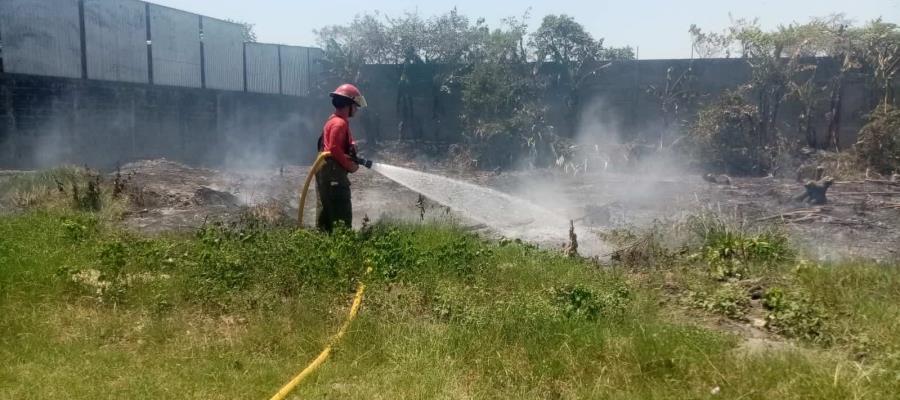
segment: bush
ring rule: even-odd
[[[543,120],[544,111],[535,101],[538,90],[536,83],[524,70],[527,66],[501,63],[483,63],[474,66],[471,72],[463,78],[462,91],[462,103],[463,107],[462,120],[468,133],[467,138],[479,161],[478,166],[485,168],[511,165],[524,154],[531,154],[537,158],[547,159],[546,154],[550,152],[544,137],[553,137],[552,133]]]
[[[762,142],[759,131],[760,117],[757,107],[747,102],[742,96],[735,92],[725,92],[717,101],[703,108],[698,114],[697,120],[690,129],[686,150],[694,161],[703,169],[737,175],[759,175],[769,172],[774,162],[774,146]]]
[[[860,130],[855,147],[858,160],[861,164],[872,169],[881,174],[888,174],[900,170],[900,109],[888,106],[886,107],[879,107],[869,116],[867,124]]]

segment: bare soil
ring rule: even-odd
[[[813,207],[793,200],[803,189],[802,183],[784,178],[732,178],[730,184],[709,183],[695,175],[656,176],[607,173],[568,175],[557,171],[535,170],[508,172],[459,172],[439,165],[391,160],[396,164],[485,185],[520,196],[574,219],[577,226],[598,230],[623,227],[640,228],[656,221],[677,219],[706,209],[729,215],[748,224],[773,224],[783,226],[794,242],[808,257],[824,261],[852,258],[871,259],[881,261],[897,259],[900,251],[900,183],[884,181],[837,181],[828,192],[828,204]],[[134,205],[126,217],[126,225],[141,232],[158,232],[196,228],[206,221],[233,217],[249,209],[266,209],[270,215],[296,220],[298,191],[308,172],[308,166],[293,166],[253,171],[230,171],[194,168],[165,160],[147,160],[124,165],[121,170]],[[373,221],[383,218],[418,220],[423,216],[418,194],[370,170],[362,170],[351,177],[353,185],[354,226],[359,227],[366,216]],[[466,219],[464,210],[454,210],[426,201],[424,205],[425,219],[453,219],[474,229],[490,230]],[[312,184],[305,211],[305,224],[310,225],[314,220],[316,197]],[[561,229],[558,241],[549,245],[560,246],[568,239],[568,232]],[[600,240],[592,237],[580,237],[579,241]]]

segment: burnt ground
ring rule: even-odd
[[[462,173],[434,165],[393,160],[395,164],[485,185],[523,197],[575,220],[577,227],[600,231],[623,227],[640,229],[658,221],[673,221],[707,210],[730,216],[747,224],[783,226],[796,246],[808,257],[822,261],[859,258],[882,261],[900,259],[900,183],[883,181],[838,181],[829,191],[829,203],[821,206],[811,206],[792,200],[804,190],[797,181],[777,178],[733,178],[730,183],[720,184],[706,182],[696,175],[632,175],[608,173],[570,175],[550,170]],[[124,220],[131,229],[148,233],[194,229],[207,221],[233,218],[248,210],[266,219],[291,221],[296,219],[297,194],[309,168],[304,166],[288,166],[252,171],[222,171],[189,167],[167,160],[146,160],[125,165],[120,170],[134,204]],[[423,208],[425,220],[452,219],[477,231],[491,229],[468,220],[462,210],[452,210],[427,200],[423,207],[417,206],[418,194],[370,170],[365,170],[353,175],[354,225],[359,228],[365,215],[373,221],[383,218],[420,220]],[[313,224],[315,210],[315,188],[311,187],[305,213],[305,225]],[[568,233],[563,230],[546,245],[561,246],[566,240]],[[583,233],[578,241],[600,240]]]

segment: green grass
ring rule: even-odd
[[[897,350],[897,302],[900,298],[900,274],[895,267],[848,265],[789,269],[778,283],[790,293],[801,291],[839,317],[828,323],[832,333],[870,354],[861,359],[834,348],[805,343],[784,351],[744,354],[740,338],[685,322],[674,322],[663,291],[635,279],[627,269],[600,265],[515,243],[487,241],[449,226],[379,225],[364,233],[340,232],[332,236],[262,226],[251,221],[224,226],[211,225],[192,235],[137,236],[91,213],[37,210],[0,218],[0,399],[68,399],[126,398],[217,399],[268,398],[316,355],[345,318],[357,280],[368,284],[361,313],[328,362],[297,389],[293,398],[443,399],[521,398],[680,399],[690,398],[801,399],[891,398],[900,391],[900,375],[889,353]],[[713,286],[721,282],[703,268],[694,268],[697,284]]]

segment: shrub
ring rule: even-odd
[[[858,160],[861,164],[883,174],[888,174],[900,170],[900,109],[887,106],[878,108],[868,117],[868,123],[860,130],[855,147]]]
[[[717,172],[724,172],[737,175],[760,175],[769,171],[773,164],[774,145],[763,143],[759,132],[760,116],[757,107],[749,103],[737,92],[725,92],[717,101],[703,108],[698,114],[697,119],[689,131],[689,140],[686,144],[691,157],[700,167]]]

